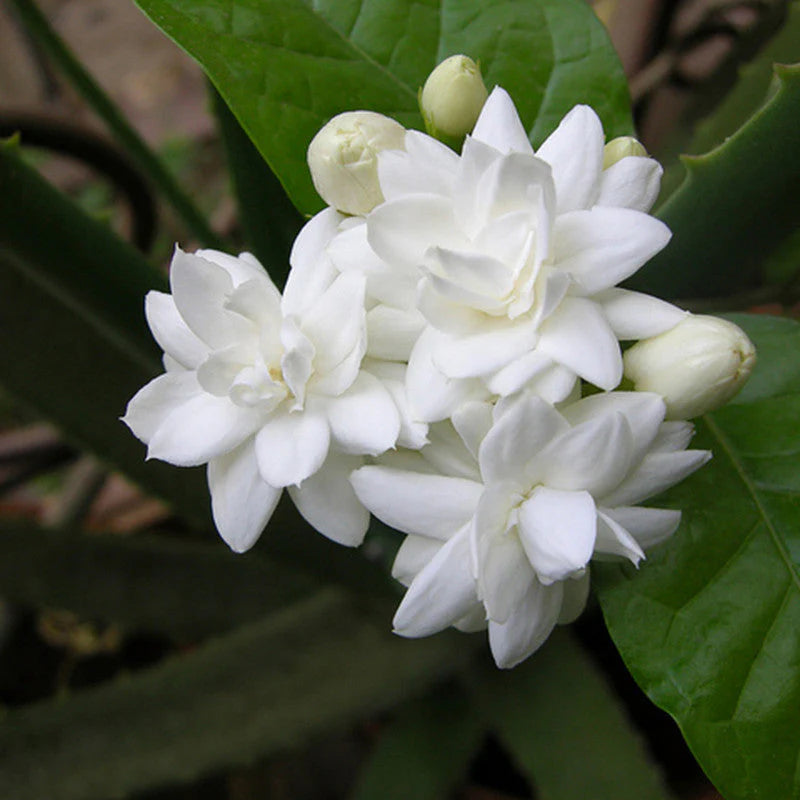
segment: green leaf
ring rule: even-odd
[[[698,422],[698,435],[692,446],[714,450],[714,460],[689,480],[669,491],[656,505],[683,509],[683,522],[672,540],[654,551],[640,571],[614,565],[597,565],[596,584],[611,635],[634,676],[653,701],[676,719],[699,762],[727,800],[800,797],[800,727],[797,723],[800,704],[800,534],[800,324],[784,319],[735,316],[757,345],[759,362],[748,386],[735,402]]]
[[[461,52],[479,60],[487,85],[502,84],[514,97],[525,125],[537,145],[571,106],[582,101],[596,107],[610,137],[632,132],[626,82],[620,64],[600,22],[583,0],[424,0],[325,0],[312,4],[297,0],[138,0],[138,4],[159,27],[198,60],[300,210],[308,214],[322,208],[305,164],[306,147],[319,128],[333,116],[347,110],[368,109],[396,117],[402,124],[422,128],[416,95],[431,70],[447,56]]]
[[[293,242],[303,223],[303,219],[292,204],[277,178],[258,152],[218,92],[211,87],[211,98],[226,154],[232,185],[237,199],[239,216],[248,246],[265,267],[278,287],[282,289],[288,275],[290,253]]]
[[[316,734],[386,708],[415,693],[464,663],[470,649],[457,633],[411,642],[389,634],[387,608],[379,606],[379,624],[356,615],[349,601],[339,592],[326,591],[277,615],[248,626],[155,668],[58,700],[7,713],[0,723],[0,796],[20,800],[107,800],[167,783],[177,783],[297,745]]]
[[[103,330],[109,339],[128,351],[146,370],[158,369],[159,352],[146,324],[143,308],[144,293],[153,288],[166,289],[166,277],[152,267],[147,260],[106,226],[95,221],[72,202],[51,186],[20,158],[17,144],[13,140],[0,145],[0,256],[13,261],[17,267]]]
[[[644,745],[597,668],[565,630],[556,630],[541,649],[523,664],[508,672],[492,670],[475,683],[475,693],[487,718],[521,770],[537,788],[537,797],[547,800],[665,800],[670,797],[664,786],[658,769],[646,751]]]
[[[143,299],[146,289],[161,281],[136,252],[102,225],[92,220],[30,170],[7,148],[0,151],[0,311],[0,387],[19,402],[29,406],[61,428],[67,438],[123,472],[140,485],[174,505],[187,519],[208,527],[210,515],[205,484],[198,470],[178,470],[165,464],[144,463],[144,448],[119,420],[129,399],[158,371],[157,351],[144,322]]]
[[[800,124],[800,64],[789,67],[776,67],[779,89],[769,102],[744,126],[721,146],[704,156],[684,158],[687,176],[682,185],[659,210],[658,215],[673,231],[671,243],[627,282],[631,288],[667,297],[699,298],[728,295],[750,287],[757,278],[765,257],[796,229],[800,211]]]
[[[35,607],[50,606],[67,609],[89,618],[118,623],[127,628],[160,631],[181,639],[195,639],[227,631],[239,624],[263,617],[267,613],[297,600],[319,587],[309,576],[288,568],[284,562],[259,554],[235,555],[216,540],[205,546],[162,537],[86,534],[4,522],[0,528],[0,597]]]
[[[357,787],[352,796],[356,800],[437,800],[447,796],[460,779],[464,778],[467,765],[476,752],[484,732],[482,721],[463,692],[452,686],[438,687],[433,692],[401,709],[386,730],[382,732],[380,739],[360,775]]]

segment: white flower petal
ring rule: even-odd
[[[255,354],[251,348],[239,345],[235,345],[212,353],[196,371],[197,380],[202,388],[209,393],[220,397],[227,396],[230,388],[234,380],[239,373],[253,362]]]
[[[227,397],[217,397],[201,391],[173,410],[164,420],[150,439],[147,458],[155,458],[180,466],[196,466],[228,453],[254,433],[260,423],[261,415],[251,409],[245,409],[233,404]]]
[[[530,203],[525,208],[488,220],[484,226],[479,229],[473,239],[474,248],[479,252],[491,255],[495,258],[509,265],[516,265],[522,257],[530,254],[525,251],[532,233],[532,226],[536,228],[535,232],[537,237],[542,233],[540,225],[534,223]]]
[[[246,252],[241,253],[238,257],[224,252],[212,249],[199,249],[193,254],[223,268],[230,277],[234,288],[253,279],[269,279],[263,266],[253,254]]]
[[[330,453],[322,467],[298,486],[289,486],[288,492],[299,512],[315,529],[330,539],[342,545],[353,547],[361,544],[369,525],[369,513],[356,497],[349,479],[352,472],[364,462],[361,458],[334,453]]]
[[[395,150],[384,150],[378,154],[378,174],[382,192],[385,199],[390,200],[402,195],[430,192],[449,196],[459,159],[458,155],[450,148],[429,136],[418,131],[408,130],[405,135],[405,151]]]
[[[487,629],[488,623],[485,610],[482,603],[475,603],[472,609],[465,615],[452,624],[459,631],[466,633],[475,633]]]
[[[490,94],[483,107],[472,133],[473,138],[490,146],[503,153],[516,152],[532,154],[533,150],[518,115],[512,99],[506,91],[497,85]]]
[[[555,437],[568,431],[568,424],[554,408],[540,398],[522,395],[510,402],[485,436],[479,450],[479,459],[482,476],[488,485],[510,481],[519,484],[526,481],[525,475],[529,462]]]
[[[456,251],[433,246],[426,254],[426,266],[433,274],[466,291],[488,298],[498,298],[508,293],[512,288],[514,276],[508,265],[494,257],[470,250]]]
[[[405,586],[409,586],[418,573],[425,567],[442,547],[443,541],[425,536],[408,535],[398,550],[392,568],[391,576]]]
[[[366,313],[367,336],[367,354],[373,358],[395,361],[407,361],[414,345],[425,326],[425,320],[416,309],[408,310],[393,308],[384,304],[379,304]]]
[[[571,425],[576,426],[591,419],[617,412],[623,415],[628,421],[632,435],[630,464],[637,464],[645,455],[654,441],[662,424],[666,409],[663,399],[654,393],[640,392],[612,392],[591,395],[561,409],[561,413]]]
[[[445,540],[467,523],[472,516],[483,489],[481,484],[467,479],[408,472],[380,466],[365,466],[355,471],[350,478],[359,500],[377,517],[386,524],[404,533],[424,536]]]
[[[379,455],[395,445],[400,429],[400,420],[397,408],[390,394],[378,379],[368,373],[361,371],[352,386],[344,393],[337,398],[332,399],[326,404],[327,414],[332,436],[338,447],[343,452],[358,455]]]
[[[597,294],[593,299],[601,305],[611,327],[617,337],[621,340],[635,340],[652,337],[669,330],[687,316],[688,312],[657,298],[641,293],[618,288],[612,288]]]
[[[518,537],[513,529],[481,535],[478,531],[477,550],[478,573],[477,578],[478,594],[485,606],[487,617],[490,621],[502,623],[506,622],[523,599],[536,578]]]
[[[658,196],[663,169],[659,163],[652,158],[637,156],[629,156],[621,159],[603,172],[600,178],[600,188],[596,203],[602,206],[623,207],[648,212]]]
[[[319,376],[325,376],[356,351],[359,362],[366,349],[366,326],[364,306],[365,277],[356,273],[341,274],[308,309],[302,319],[302,330],[313,344],[315,349],[314,367]]]
[[[433,352],[433,363],[447,378],[469,378],[485,375],[501,368],[530,350],[536,345],[537,332],[527,319],[514,324],[501,323],[493,330],[469,336],[449,337],[441,340]]]
[[[278,502],[282,490],[271,486],[261,479],[255,455],[254,441],[250,439],[231,452],[209,462],[207,471],[208,483],[211,495],[213,518],[220,535],[233,551],[240,553],[251,548],[266,526]]]
[[[590,210],[579,210],[559,215],[554,224],[554,259],[559,268],[570,274],[586,293],[593,294],[616,285],[633,274],[654,255],[666,246],[671,236],[669,229],[664,223],[642,212],[626,209],[595,206]]]
[[[430,325],[446,334],[457,335],[474,335],[477,331],[489,329],[494,320],[478,309],[483,298],[464,291],[454,292],[453,287],[444,285],[441,279],[429,275],[422,278],[417,286],[417,308]],[[503,304],[496,304],[499,309]]]
[[[595,547],[597,509],[591,496],[587,491],[561,491],[538,485],[531,495],[519,508],[519,521],[518,525],[522,546],[531,565],[542,583],[547,584],[562,580],[585,568]]]
[[[622,358],[617,340],[599,307],[586,298],[567,297],[539,329],[540,337],[538,349],[558,363],[570,369],[585,380],[605,390],[611,390],[618,385],[622,377]]]
[[[480,482],[481,478],[477,462],[465,445],[461,437],[450,422],[446,421],[430,426],[429,431],[429,437],[430,443],[423,449],[422,454],[426,462],[431,465],[438,474],[464,478]]]
[[[145,296],[145,312],[148,324],[155,340],[162,349],[183,367],[189,369],[196,369],[208,355],[209,349],[191,330],[180,315],[173,298],[170,294],[152,290]]]
[[[298,485],[319,470],[328,455],[330,436],[328,421],[321,414],[305,411],[292,413],[283,412],[269,419],[256,436],[256,454],[260,472],[265,481],[274,486],[285,487],[293,484]]]
[[[580,397],[580,382],[573,371],[560,365],[555,364],[544,371],[534,376],[525,387],[527,391],[538,396],[552,404],[560,403],[568,400],[572,394],[577,393]]]
[[[461,284],[431,273],[427,275],[424,284],[420,284],[420,293],[429,288],[439,294],[448,302],[457,307],[461,306],[491,315],[497,316],[505,314],[507,304],[504,299],[480,294],[466,288]],[[418,304],[424,315],[430,306],[430,301]],[[435,318],[428,318],[430,322],[436,326]],[[450,330],[448,325],[444,330]]]
[[[406,380],[407,396],[412,415],[417,421],[432,422],[446,419],[465,401],[484,397],[487,393],[476,379],[449,379],[435,365],[433,359],[433,350],[447,337],[432,328],[427,328],[421,335],[415,345],[409,358]]]
[[[198,383],[196,373],[192,371],[170,371],[155,378],[138,391],[128,404],[125,415],[121,418],[139,440],[147,444],[172,413],[202,391]]]
[[[677,510],[651,508],[634,506],[630,507],[621,506],[616,508],[602,510],[604,514],[625,528],[639,544],[645,550],[658,544],[671,536],[678,527],[681,517],[681,512]]]
[[[262,329],[261,334],[263,339],[266,330],[267,334],[277,335],[281,316],[281,295],[270,279],[265,274],[238,285],[225,302],[225,308],[244,317]]]
[[[423,262],[425,252],[434,245],[455,249],[467,247],[468,243],[455,223],[452,204],[448,199],[434,194],[405,195],[404,197],[378,205],[367,217],[367,239],[374,252],[389,264],[396,264],[402,269],[417,269]]]
[[[466,527],[450,538],[413,580],[396,612],[393,622],[395,632],[403,636],[415,638],[433,634],[449,626],[472,610],[477,599],[474,580],[471,573],[468,537]]]
[[[597,532],[595,547],[595,552],[599,554],[605,554],[621,556],[629,559],[636,567],[645,556],[643,551],[635,539],[628,530],[610,515],[598,509]]]
[[[679,482],[706,463],[712,457],[709,451],[690,450],[668,453],[654,452],[647,455],[636,469],[614,490],[601,498],[603,506],[612,507],[634,505],[656,495]]]
[[[529,465],[530,474],[535,480],[555,489],[572,491],[587,490],[595,496],[601,495],[619,484],[632,466],[633,436],[627,419],[621,413],[612,413],[594,418],[578,425],[554,439],[532,459]]]
[[[561,582],[563,589],[563,595],[561,608],[557,622],[560,625],[569,624],[577,619],[585,608],[590,588],[590,570],[588,566],[584,573],[578,577]]]
[[[596,113],[587,105],[576,105],[563,119],[557,128],[537,150],[536,155],[551,165],[556,189],[558,213],[588,208],[593,205],[597,197],[599,179],[602,168],[604,141],[602,125]]]
[[[559,616],[563,597],[563,582],[558,582],[548,587],[534,581],[523,599],[506,623],[489,622],[489,642],[493,656],[498,667],[506,669],[514,667],[533,653],[543,644],[554,628]]]
[[[333,281],[338,273],[325,250],[337,235],[338,226],[344,217],[332,208],[326,208],[304,225],[294,242],[290,256],[291,270],[283,292],[282,307],[285,314],[301,315],[317,300]]]
[[[553,366],[552,359],[539,351],[534,349],[527,352],[512,361],[493,375],[486,383],[492,393],[502,396],[507,396],[515,393],[524,387],[527,383]]]
[[[365,362],[366,371],[376,376],[382,383],[391,396],[397,409],[400,420],[400,427],[397,439],[397,447],[419,449],[428,443],[428,424],[416,421],[412,416],[406,393],[405,380],[406,366],[398,363],[375,361]]]
[[[234,290],[230,274],[220,266],[194,254],[185,253],[176,247],[170,270],[170,282],[175,303],[181,316],[193,333],[212,348],[221,348],[238,342],[252,333],[253,324],[241,316],[224,308],[224,304]]]
[[[302,408],[305,401],[307,383],[313,371],[313,364],[315,356],[315,347],[298,325],[295,317],[288,316],[283,319],[280,331],[280,337],[284,350],[281,360],[281,371],[283,379],[296,399],[298,408]]]
[[[660,427],[651,447],[651,452],[673,452],[685,449],[693,437],[695,430],[693,424],[687,421],[665,421]]]
[[[464,143],[452,192],[452,201],[455,217],[463,230],[473,232],[485,223],[487,211],[479,205],[476,189],[481,177],[502,155],[500,151],[471,136],[467,136]]]
[[[452,415],[452,423],[467,448],[473,457],[477,460],[480,445],[492,425],[492,405],[484,401],[471,401],[461,405]]]
[[[550,167],[545,161],[528,154],[511,153],[493,162],[480,177],[476,190],[475,201],[482,214],[477,219],[483,226],[492,219],[523,210],[529,214],[527,229],[538,228],[537,217],[539,210],[544,210],[544,222],[549,225],[550,215],[555,210],[555,188]]]

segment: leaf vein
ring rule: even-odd
[[[318,11],[313,2],[305,1],[306,6],[316,17],[319,21],[359,55],[362,59],[376,67],[379,71],[400,87],[404,92],[408,94],[416,100],[416,93],[408,85],[395,75],[382,64],[371,56],[354,42],[346,36],[324,17]],[[362,2],[359,7],[358,17],[361,13],[364,4]]]
[[[792,584],[790,582],[783,594],[777,608],[774,613],[772,621],[759,640],[757,649],[751,660],[743,682],[738,691],[732,712],[730,716],[730,721],[734,720],[741,705],[744,694],[760,656],[771,634],[778,622],[782,613],[792,596]]]
[[[800,591],[800,576],[785,546],[767,513],[762,503],[756,487],[746,472],[731,443],[711,415],[706,415],[704,419],[710,431],[719,443],[751,497],[759,513],[764,521],[767,530],[775,548],[784,563],[796,590]]]

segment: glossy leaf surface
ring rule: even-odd
[[[672,230],[674,236],[668,245],[627,282],[632,288],[670,298],[693,298],[726,296],[750,288],[756,282],[764,259],[795,231],[800,213],[800,194],[797,190],[800,170],[800,64],[775,68],[780,87],[767,104],[723,144],[705,155],[684,157],[687,175],[682,185],[659,210],[658,215]]]
[[[534,143],[538,144],[575,103],[589,103],[599,112],[609,137],[631,132],[627,86],[619,62],[600,22],[583,0],[422,0],[319,0],[313,3],[291,0],[137,0],[149,18],[198,60],[302,213],[311,213],[323,206],[313,188],[305,161],[306,147],[317,130],[331,117],[346,110],[367,109],[394,116],[405,125],[422,129],[416,94],[435,65],[453,53],[464,53],[480,61],[487,86],[500,84],[512,94]]]
[[[699,762],[727,800],[800,797],[800,727],[797,723],[800,695],[800,426],[800,324],[786,319],[738,316],[732,318],[746,329],[758,348],[759,362],[748,386],[733,403],[697,422],[698,433],[691,446],[713,449],[713,461],[660,499],[656,505],[683,509],[683,522],[673,539],[654,551],[638,573],[631,567],[598,564],[596,585],[611,634],[631,672],[653,701],[675,717]]]

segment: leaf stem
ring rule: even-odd
[[[140,168],[160,190],[187,227],[204,245],[224,249],[224,242],[210,227],[204,216],[179,186],[153,151],[126,120],[112,100],[94,80],[51,26],[33,0],[12,0],[22,21],[80,94],[98,115]]]

